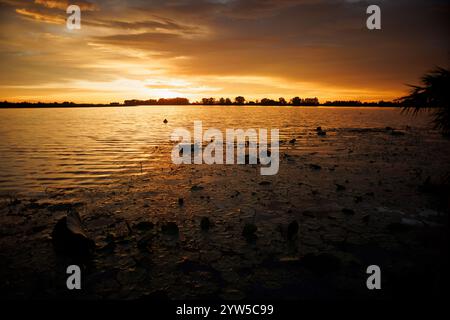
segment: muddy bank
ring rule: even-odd
[[[378,128],[360,130],[323,128],[327,135],[318,135],[316,131],[291,136],[293,140],[282,143],[279,174],[272,176],[261,176],[258,165],[167,165],[147,174],[131,177],[118,185],[100,189],[81,189],[73,193],[57,192],[38,199],[15,197],[3,200],[0,211],[0,253],[1,295],[5,298],[13,298],[160,299],[204,298],[219,299],[264,298],[294,299],[303,298],[359,298],[431,297],[441,294],[447,281],[448,257],[448,186],[444,177],[450,170],[450,143],[432,132]],[[75,261],[55,254],[51,239],[53,228],[69,209],[77,211],[81,216],[86,233],[96,242],[92,258],[83,264],[83,291],[69,292],[65,286],[65,268]],[[382,290],[375,292],[366,289],[366,267],[372,264],[379,265],[382,271]]]

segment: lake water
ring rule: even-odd
[[[49,189],[60,188],[69,190],[84,187],[96,187],[106,184],[112,184],[128,175],[148,172],[171,162],[170,153],[173,144],[170,140],[171,131],[177,127],[185,127],[192,130],[194,120],[202,120],[204,130],[213,127],[223,130],[227,128],[279,128],[281,140],[289,140],[295,137],[306,147],[312,143],[308,138],[308,134],[318,126],[331,132],[330,139],[334,139],[332,132],[352,128],[383,128],[387,126],[403,129],[407,126],[418,128],[427,126],[428,117],[415,118],[400,113],[400,109],[390,108],[313,107],[213,106],[140,106],[134,107],[23,109],[0,109],[0,195],[41,193]],[[168,120],[167,124],[162,123],[164,119]]]

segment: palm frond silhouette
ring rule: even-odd
[[[421,85],[410,85],[411,90],[409,95],[399,98],[398,100],[403,106],[403,111],[412,113],[415,115],[424,110],[431,110],[433,114],[433,119],[434,127],[442,132],[446,136],[450,136],[450,101],[449,97],[450,93],[450,70],[438,67],[421,77]]]

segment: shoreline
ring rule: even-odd
[[[240,107],[238,108],[247,107],[265,107],[272,108],[270,107],[281,108],[287,107],[302,108],[368,108],[395,108],[402,109],[404,106],[382,105],[354,105],[356,106],[348,105],[343,106],[341,105],[303,105],[299,106],[291,105],[262,105],[258,104],[234,105],[212,105],[194,104],[178,105],[172,104],[150,105],[119,105],[119,106],[103,104],[97,105],[89,105],[78,104],[80,105],[66,106],[57,105],[55,106],[51,105],[45,106],[4,106],[0,105],[0,109],[37,109],[60,108],[68,109],[73,108],[119,108],[142,107],[161,107],[184,106],[197,106],[209,108],[212,107]]]
[[[400,136],[391,136],[382,131],[356,130],[353,137],[341,137],[344,149],[337,145],[332,153],[319,152],[328,140],[317,137],[317,150],[306,151],[294,146],[280,154],[280,173],[275,176],[259,176],[258,165],[232,166],[187,165],[162,168],[151,173],[125,180],[119,186],[79,191],[75,199],[62,193],[39,199],[21,199],[0,205],[0,229],[2,293],[9,297],[38,298],[123,299],[196,299],[231,300],[249,298],[305,299],[368,298],[392,299],[399,295],[403,297],[438,296],[445,290],[448,259],[443,253],[448,251],[448,204],[435,191],[427,192],[424,185],[429,175],[435,184],[446,171],[450,155],[446,154],[448,140],[433,144],[410,133]],[[76,294],[65,289],[65,267],[72,259],[56,255],[52,246],[51,233],[57,221],[66,214],[68,209],[79,211],[86,232],[96,245],[93,257],[83,268],[85,290]],[[383,289],[374,294],[365,288],[366,269],[369,264],[379,264],[383,273]],[[293,235],[289,228],[297,222],[298,230]]]

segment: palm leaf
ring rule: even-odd
[[[403,112],[407,112],[416,115],[420,112],[426,110],[431,110],[433,114],[433,121],[435,128],[440,130],[445,135],[450,135],[450,70],[438,67],[421,77],[421,85],[409,85],[411,89],[409,95],[396,99],[403,105]]]

